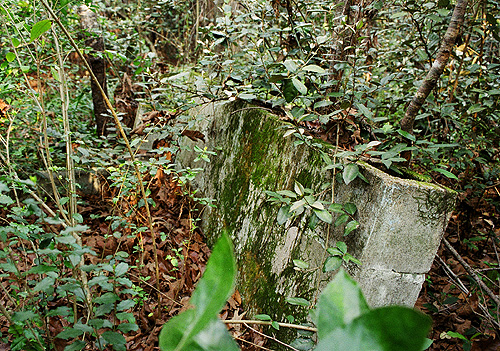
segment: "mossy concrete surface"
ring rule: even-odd
[[[205,142],[183,139],[177,161],[181,168],[204,168],[192,183],[193,188],[199,188],[203,196],[216,199],[217,208],[204,208],[202,226],[209,239],[216,239],[223,230],[227,230],[232,237],[239,267],[238,288],[248,309],[253,313],[266,313],[278,320],[289,314],[297,315],[297,308],[284,301],[288,297],[301,297],[312,301],[333,276],[320,271],[326,256],[326,248],[333,246],[339,239],[346,242],[350,253],[362,262],[361,266],[349,265],[348,270],[359,282],[370,305],[377,306],[396,304],[413,306],[438,248],[454,202],[455,194],[446,189],[431,184],[395,178],[369,165],[360,163],[362,173],[369,180],[368,184],[358,178],[347,186],[340,182],[335,183],[335,202],[342,203],[352,202],[357,205],[356,219],[360,222],[360,228],[343,238],[343,228],[321,225],[314,230],[307,228],[307,213],[280,226],[275,220],[280,206],[270,204],[264,191],[293,190],[295,180],[319,194],[321,185],[333,180],[332,171],[322,170],[325,166],[319,151],[307,146],[294,146],[294,136],[283,138],[285,124],[275,116],[261,109],[235,102],[205,105],[192,114],[191,126],[205,135]],[[195,161],[197,154],[193,151],[194,145],[217,153],[209,163]],[[309,264],[310,269],[300,270],[294,268],[293,259],[301,259]],[[330,201],[327,191],[322,199]]]

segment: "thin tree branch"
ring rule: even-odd
[[[435,60],[421,85],[415,94],[406,111],[405,115],[401,121],[401,129],[409,133],[413,134],[414,121],[420,109],[428,96],[436,84],[443,72],[450,55],[463,23],[468,4],[468,0],[457,0],[457,2],[451,18],[450,23],[446,32]],[[411,158],[410,150],[402,155],[409,162]]]
[[[464,268],[467,272],[476,282],[498,306],[500,306],[500,298],[491,291],[480,278],[470,266],[465,261],[460,255],[447,240],[446,238],[443,238],[443,241],[446,247],[453,255],[459,262]]]
[[[222,322],[226,324],[245,324],[266,325],[272,325],[272,322],[268,321],[254,320],[223,320]],[[277,322],[277,324],[281,327],[289,328],[308,331],[315,332],[317,332],[317,328],[305,326],[294,324]]]

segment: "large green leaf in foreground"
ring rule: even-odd
[[[238,346],[231,337],[223,324],[217,318],[217,314],[223,307],[233,290],[236,271],[236,265],[233,255],[232,243],[227,234],[224,233],[214,247],[203,276],[199,282],[190,300],[190,304],[193,308],[185,311],[167,322],[163,327],[159,337],[159,346],[162,351],[193,351],[238,350]]]
[[[398,306],[384,307],[370,310],[357,283],[341,269],[332,281],[327,286],[319,298],[316,311],[312,314],[318,328],[318,334],[319,342],[314,351],[422,351],[426,342],[426,336],[430,327],[430,319],[423,314],[409,308]]]

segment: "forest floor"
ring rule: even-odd
[[[473,269],[473,273],[477,275],[493,293],[498,296],[499,268],[500,261],[498,243],[500,235],[500,213],[498,205],[500,201],[500,187],[496,186],[490,187],[479,193],[470,190],[460,193],[444,237],[453,247],[459,256],[453,254],[442,242],[417,302],[416,307],[431,317],[433,321],[432,331],[429,337],[434,340],[431,350],[460,350],[491,351],[500,349],[499,328],[500,315],[496,305],[484,290],[478,286],[460,260],[460,258]],[[447,332],[459,333],[462,337],[451,337]]]

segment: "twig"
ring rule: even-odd
[[[268,325],[272,325],[272,322],[268,321],[252,320],[223,320],[222,322],[226,324],[245,324]],[[288,323],[277,322],[277,324],[281,327],[290,328],[308,331],[315,332],[317,332],[317,328],[299,325]]]
[[[492,292],[479,277],[474,271],[463,259],[460,255],[447,240],[446,238],[442,238],[444,243],[447,248],[460,263],[464,268],[467,272],[487,294],[499,307],[500,305],[500,301],[499,297]]]
[[[246,327],[258,334],[262,336],[272,340],[294,351],[299,351],[299,350],[277,339],[273,336],[270,336],[263,333],[249,326],[248,324],[244,323],[243,323]]]
[[[457,285],[463,293],[467,295],[467,297],[470,293],[468,289],[465,286],[460,279],[451,269],[440,257],[436,255],[436,257],[441,265],[445,272],[452,281],[457,284]]]
[[[438,256],[436,256],[449,278],[462,290],[464,294],[468,295],[470,294],[469,290],[465,287],[459,278],[443,260]],[[492,316],[486,307],[482,304],[478,302],[478,307],[483,314],[481,314],[475,311],[473,312],[486,319],[487,319],[497,331],[500,330],[500,325],[496,319]]]
[[[239,337],[234,337],[235,339],[240,341],[243,342],[247,343],[255,347],[259,348],[263,350],[270,351],[274,351],[270,349],[263,346],[258,345],[252,342]]]

